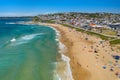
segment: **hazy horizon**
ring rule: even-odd
[[[70,13],[68,12],[54,12],[52,13],[44,13],[32,14],[34,15],[30,14],[32,15],[28,14],[24,14],[18,15],[19,14],[9,15],[0,15],[0,17],[31,17],[39,15],[49,14],[62,13]],[[112,12],[77,12],[80,13],[110,13]],[[120,14],[120,13],[112,13],[113,14]]]

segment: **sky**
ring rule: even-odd
[[[41,14],[53,13],[64,12],[87,12],[91,13],[98,12],[105,12],[116,13],[120,13],[120,0],[0,0],[0,16],[29,16]]]

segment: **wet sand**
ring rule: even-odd
[[[120,80],[119,75],[117,76],[115,75],[117,72],[120,73],[120,68],[117,66],[120,65],[120,61],[116,62],[111,55],[117,54],[115,55],[120,55],[120,50],[117,50],[111,47],[108,41],[103,41],[99,38],[95,36],[88,35],[85,33],[77,32],[76,30],[66,27],[62,26],[58,24],[52,24],[38,23],[41,25],[45,25],[50,26],[55,28],[59,31],[60,31],[61,36],[60,40],[67,48],[67,52],[64,54],[67,56],[71,59],[70,64],[72,71],[72,73],[74,80]]]

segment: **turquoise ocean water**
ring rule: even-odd
[[[54,63],[57,61],[56,59],[58,52],[58,48],[56,40],[56,34],[54,30],[50,28],[45,26],[35,25],[16,24],[12,24],[12,22],[23,21],[27,21],[27,19],[0,19],[0,80],[53,80],[54,71],[56,66],[55,65]]]

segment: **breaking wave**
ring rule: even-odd
[[[10,40],[11,44],[11,46],[14,46],[22,44],[27,43],[31,40],[37,37],[41,37],[39,36],[43,35],[43,33],[39,33],[35,34],[25,35],[19,38],[14,38]]]
[[[60,36],[61,36],[59,31],[52,27],[48,26],[49,27],[53,29],[56,33],[56,39],[55,39],[58,44],[59,52],[61,55],[61,60],[63,61],[59,62],[56,62],[56,64],[57,68],[61,68],[64,70],[60,70],[58,69],[54,71],[54,80],[74,80],[72,74],[71,68],[69,62],[70,64],[70,58],[64,55],[65,51],[66,53],[67,47],[59,40]],[[62,65],[62,66],[61,67],[61,65]],[[64,66],[64,67],[63,68],[63,66]],[[62,71],[62,72],[61,73],[61,71]]]

